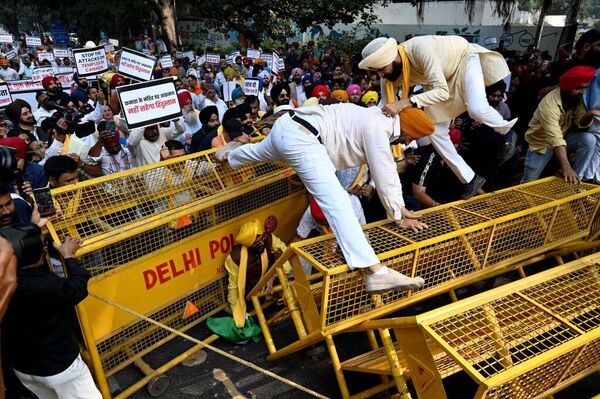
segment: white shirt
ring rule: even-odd
[[[25,66],[25,64],[21,63],[18,73],[19,75],[23,76],[23,79],[30,79],[32,75],[35,66],[32,62],[29,67]]]
[[[81,161],[87,164],[96,166],[97,162],[91,159],[88,155],[90,148],[91,147],[86,144],[80,139],[73,134],[71,137],[68,149],[66,153],[67,154],[75,153],[79,155]],[[46,150],[44,159],[39,163],[43,166],[49,158],[53,156],[61,155],[64,144],[65,143],[54,140],[50,146]]]
[[[18,80],[19,78],[18,73],[13,69],[9,67],[6,69],[0,67],[0,78],[5,81]]]
[[[402,220],[401,209],[404,205],[400,181],[390,147],[390,142],[395,140],[400,134],[399,117],[391,118],[384,116],[381,110],[375,107],[365,108],[349,103],[324,106],[320,105],[295,109],[296,115],[306,120],[320,132],[320,138],[336,170],[347,169],[367,163],[372,177],[376,184],[379,197],[387,212],[389,219]]]
[[[131,130],[127,140],[127,145],[131,148],[137,164],[139,166],[151,164],[160,161],[160,150],[165,141],[174,139],[181,134],[184,128],[181,120],[176,121],[173,128],[159,128],[159,139],[153,143],[144,138],[144,127]]]
[[[57,110],[47,110],[42,107],[39,107],[33,114],[34,117],[36,121],[36,125],[37,127],[41,126],[42,121],[47,118],[53,115],[56,111]]]

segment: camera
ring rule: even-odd
[[[44,246],[40,227],[31,223],[29,224],[18,224],[0,228],[0,236],[4,237],[11,245],[17,260],[17,266],[19,268],[36,264],[42,257]]]
[[[77,137],[82,138],[90,135],[95,132],[95,126],[93,121],[89,121],[84,123],[80,123],[81,119],[87,114],[88,114],[94,110],[88,103],[80,109],[73,110],[48,100],[47,105],[50,109],[55,109],[57,112],[52,117],[57,120],[63,117],[66,122],[68,129],[63,129],[56,125],[57,130],[64,134],[75,134]]]
[[[17,167],[16,150],[10,147],[0,146],[0,184],[8,184],[14,182],[19,176]]]

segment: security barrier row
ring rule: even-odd
[[[88,288],[90,292],[145,315],[180,331],[185,331],[226,307],[227,280],[223,262],[235,244],[233,236],[248,218],[256,218],[278,228],[273,232],[286,241],[291,238],[307,203],[306,192],[294,172],[284,164],[261,163],[233,171],[228,165],[215,162],[213,150],[154,164],[56,189],[51,192],[63,216],[48,225],[49,232],[57,243],[69,235],[82,239],[83,243],[77,254],[78,260],[92,275]],[[103,396],[111,398],[107,378],[134,363],[146,375],[133,385],[125,389],[118,397],[127,397],[149,381],[160,381],[164,385],[163,373],[201,348],[197,345],[154,371],[141,357],[170,340],[175,335],[89,296],[77,308],[87,354]]]
[[[419,301],[504,272],[519,262],[570,242],[588,236],[600,202],[600,187],[588,184],[571,185],[558,178],[548,178],[424,211],[421,220],[429,225],[429,229],[417,232],[400,228],[389,222],[381,222],[369,225],[363,231],[383,264],[407,275],[424,277],[426,286],[414,292],[392,292],[380,295],[367,295],[364,290],[364,277],[360,271],[350,271],[332,235],[324,236],[292,244],[284,255],[247,296],[253,302],[270,353],[268,360],[277,359],[331,337],[361,323],[378,318]],[[261,288],[276,272],[282,283],[286,309],[267,320],[260,306]],[[290,316],[297,332],[297,340],[283,347],[276,345],[268,325]],[[300,257],[310,263],[317,272],[309,281],[302,272]],[[289,259],[294,271],[293,281],[286,278],[280,266]],[[329,347],[335,369],[340,366],[334,360],[338,356]],[[347,387],[340,385],[343,395],[348,396]]]
[[[341,370],[393,376],[394,381],[383,383],[353,397],[366,397],[374,392],[395,385],[402,398],[411,398],[404,379],[409,377],[420,399],[443,399],[447,397],[442,380],[458,372],[465,372],[479,387],[469,395],[464,390],[464,397],[499,399],[530,399],[547,397],[591,374],[600,371],[600,254],[594,254],[417,316],[375,320],[361,324],[354,331],[379,332],[383,346],[341,363]],[[395,333],[396,343],[391,339],[390,329]]]

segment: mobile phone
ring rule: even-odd
[[[53,201],[52,195],[49,188],[45,186],[45,188],[34,189],[33,192],[36,204],[38,205],[38,209],[40,216],[45,217],[51,216],[57,213]]]
[[[116,130],[116,126],[114,121],[106,121],[106,131],[113,132],[117,131]]]

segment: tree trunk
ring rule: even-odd
[[[581,6],[581,0],[571,0],[570,3],[571,7],[566,19],[565,26],[563,30],[559,44],[559,49],[562,48],[569,53],[571,53],[573,49],[578,26],[577,19]]]
[[[171,51],[176,48],[177,39],[175,17],[175,11],[173,5],[170,0],[148,0],[148,3],[157,15],[163,32],[163,39],[169,51]]]
[[[552,0],[543,0],[543,2],[540,11],[539,17],[534,43],[535,47],[539,49],[539,47],[542,35],[544,22],[545,17],[548,11],[552,4]]]

